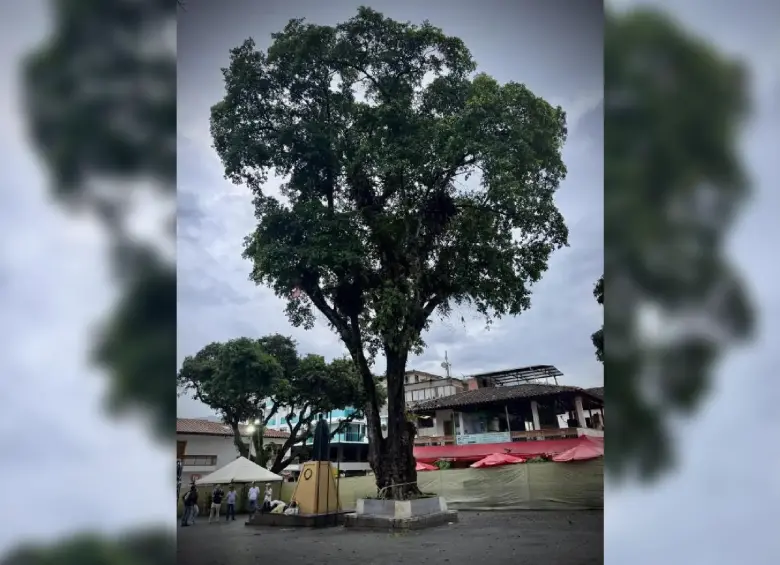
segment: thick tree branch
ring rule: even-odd
[[[320,286],[314,281],[305,276],[301,282],[301,288],[309,298],[317,309],[325,315],[328,320],[335,328],[344,342],[349,347],[353,342],[353,336],[351,335],[349,326],[346,319],[341,316],[334,308],[329,305]]]

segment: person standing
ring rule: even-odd
[[[257,510],[257,505],[259,494],[259,487],[256,486],[255,483],[252,483],[248,493],[249,508],[250,518],[253,517]]]
[[[212,522],[212,518],[216,518],[216,521],[218,521],[220,512],[221,504],[224,497],[224,492],[218,484],[212,493],[212,501],[210,509],[209,518],[208,522],[211,523]]]
[[[184,510],[182,516],[181,525],[182,527],[189,526],[192,519],[194,522],[194,512],[198,499],[198,493],[195,485],[191,485],[190,489],[184,496]]]
[[[226,517],[226,521],[232,520],[235,521],[235,506],[237,497],[237,493],[234,485],[230,485],[230,487],[226,497],[227,507]]]
[[[262,512],[270,512],[271,508],[272,496],[272,489],[270,483],[266,483],[265,488],[263,503],[263,507]]]

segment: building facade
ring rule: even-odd
[[[452,377],[444,377],[430,373],[413,370],[405,373],[404,382],[405,399],[408,406],[412,406],[415,403],[454,395],[466,389],[466,385],[464,381],[460,379]]]
[[[486,377],[480,375],[467,381],[467,389],[451,396],[416,403],[409,409],[418,416],[419,432],[415,440],[416,445],[462,445],[573,438],[583,436],[604,437],[603,397],[591,391],[577,387],[526,381],[513,381],[496,376]]]

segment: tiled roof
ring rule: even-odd
[[[222,423],[199,419],[177,418],[176,432],[186,434],[210,435],[225,436],[232,436],[232,432],[229,426]],[[281,431],[270,429],[266,429],[264,433],[264,437],[271,438],[286,439],[290,434]],[[246,431],[246,426],[239,426],[242,435],[249,435]]]
[[[481,404],[525,398],[534,398],[570,392],[578,392],[595,399],[599,398],[586,390],[573,386],[538,384],[522,384],[517,386],[488,387],[471,390],[440,398],[422,401],[409,408],[414,412],[422,412],[434,410]]]
[[[594,387],[585,389],[586,391],[599,398],[603,400],[604,396],[604,388],[603,386],[601,387]]]

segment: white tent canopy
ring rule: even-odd
[[[225,484],[235,483],[268,482],[283,481],[282,477],[243,457],[240,457],[221,468],[196,481],[196,485]]]

